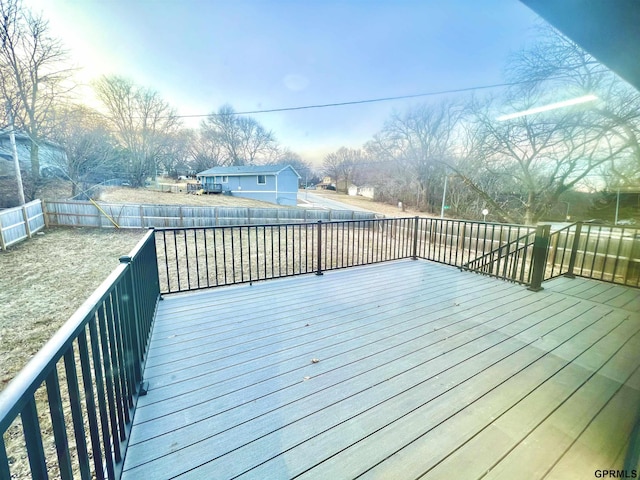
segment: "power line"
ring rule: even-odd
[[[198,118],[215,116],[238,115],[251,115],[267,113],[272,113],[334,107],[364,104],[408,99],[442,95],[456,93],[463,93],[472,91],[514,86],[537,82],[539,80],[525,80],[523,81],[511,82],[477,86],[446,90],[435,91],[423,93],[379,98],[330,103],[278,108],[255,110],[251,110],[229,113],[231,114],[221,113],[198,114],[184,115],[176,115],[177,118]],[[572,75],[561,75],[547,78],[545,80],[553,80],[570,77]]]

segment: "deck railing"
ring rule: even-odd
[[[161,291],[165,294],[312,273],[320,274],[324,271],[412,257],[414,251],[413,244],[416,218],[399,218],[395,219],[355,220],[330,222],[277,224],[217,227],[160,229],[156,230]]]
[[[120,258],[121,263],[105,281],[46,344],[0,394],[0,479],[19,478],[118,478],[138,396],[145,393],[141,383],[148,342],[159,295],[159,286],[154,231],[149,231],[128,256]]]
[[[540,289],[542,282],[559,275],[575,275],[634,286],[640,286],[640,234],[638,230],[573,224],[552,233],[549,226],[536,227],[455,220],[412,217],[406,218],[257,225],[218,227],[158,229],[157,237],[160,283],[163,294],[312,273],[321,274],[323,271],[405,258],[421,258],[526,285],[535,290]]]
[[[562,275],[571,277],[578,276],[616,283],[634,287],[640,287],[640,230],[633,228],[604,226],[585,224],[579,222],[551,233],[545,276],[545,280]]]

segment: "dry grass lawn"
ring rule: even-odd
[[[248,199],[234,196],[220,195],[197,195],[184,193],[177,193],[163,192],[142,188],[114,187],[106,187],[102,189],[99,200],[107,202],[118,203],[149,204],[172,205],[205,206],[220,206],[268,208],[273,208],[274,204],[266,202]],[[278,208],[288,208],[279,205]]]
[[[145,230],[128,230],[55,228],[45,230],[44,235],[36,235],[32,238],[0,252],[0,333],[0,391],[8,382],[46,342],[53,334],[105,279],[118,264],[120,256],[127,254],[144,234]]]

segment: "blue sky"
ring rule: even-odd
[[[278,0],[22,0],[50,21],[53,33],[63,40],[79,70],[78,77],[85,83],[102,74],[119,74],[159,91],[182,115],[206,114],[226,103],[241,111],[349,101],[472,87],[503,82],[504,63],[509,53],[522,47],[532,37],[531,27],[540,20],[518,0],[425,0],[421,1],[345,0],[310,1]],[[341,146],[359,147],[379,129],[393,109],[402,110],[419,99],[353,106],[253,115],[274,132],[281,143],[317,163],[327,153]],[[197,120],[186,120],[188,125],[197,125]]]

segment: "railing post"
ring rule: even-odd
[[[126,264],[128,268],[125,274],[128,278],[128,287],[126,291],[129,296],[127,300],[128,304],[129,321],[134,323],[129,325],[129,328],[133,350],[135,378],[138,385],[138,394],[142,395],[146,394],[146,389],[143,380],[143,360],[145,355],[142,332],[140,330],[140,313],[138,308],[138,304],[136,284],[133,271],[132,258],[129,256],[123,256],[119,258],[121,264]]]
[[[322,270],[322,221],[318,219],[317,226],[317,266],[316,275],[323,275]]]
[[[539,291],[543,289],[541,286],[543,280],[546,267],[546,258],[549,245],[550,225],[538,225],[536,229],[533,251],[533,260],[531,282],[527,290],[535,291]]]
[[[571,278],[575,278],[574,269],[577,256],[577,252],[579,247],[580,238],[581,234],[582,222],[577,222],[576,225],[569,263],[568,270],[564,277]]]
[[[412,257],[413,261],[418,259],[417,255],[418,241],[418,235],[419,217],[415,215],[414,219],[414,223],[413,242],[413,248]]]

